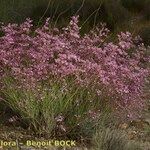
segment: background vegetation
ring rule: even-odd
[[[140,34],[147,45],[150,41],[150,4],[150,0],[68,0],[61,0],[63,1],[57,0],[0,0],[0,21],[5,22],[24,22],[25,18],[29,17],[34,20],[35,24],[39,24],[42,20],[48,17],[51,17],[52,22],[60,26],[67,25],[71,15],[72,17],[77,12],[80,16],[80,21],[83,27],[82,29],[84,33],[100,22],[106,22],[111,31],[118,32],[124,30],[124,31],[128,30],[133,32],[135,34]]]

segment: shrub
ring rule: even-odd
[[[9,76],[13,76],[14,78],[23,82],[28,86],[33,86],[34,83],[43,81],[47,79],[51,76],[57,76],[63,78],[63,77],[72,76],[81,84],[88,84],[90,81],[95,82],[101,87],[105,87],[105,89],[109,90],[110,95],[118,94],[118,98],[124,99],[124,104],[130,104],[131,99],[133,104],[135,99],[139,100],[144,80],[148,72],[146,68],[142,68],[141,64],[141,60],[146,60],[143,56],[146,49],[143,45],[136,41],[138,40],[133,38],[130,33],[121,33],[118,37],[118,43],[108,43],[104,41],[107,37],[108,31],[103,25],[101,29],[97,28],[89,33],[82,37],[79,34],[79,28],[77,24],[78,20],[77,17],[73,17],[73,18],[68,27],[63,29],[63,33],[56,28],[51,30],[48,27],[48,22],[41,28],[36,29],[33,34],[31,29],[32,25],[30,20],[28,20],[24,23],[19,26],[16,24],[8,24],[8,26],[3,26],[2,29],[5,34],[0,40],[1,44],[1,53],[0,57],[1,65],[1,73],[4,77],[6,72],[6,68],[9,72]],[[128,52],[131,51],[130,58]]]
[[[1,91],[1,96],[14,110],[19,112],[24,119],[27,118],[27,122],[32,122],[32,127],[36,130],[48,130],[52,133],[56,123],[55,117],[60,115],[62,113],[65,117],[67,113],[65,121],[70,127],[78,124],[72,116],[77,112],[80,113],[84,121],[84,114],[88,111],[96,112],[100,109],[107,105],[114,109],[121,110],[130,117],[135,114],[136,110],[141,110],[144,103],[142,90],[144,85],[145,79],[149,73],[147,68],[142,66],[142,62],[149,61],[144,55],[145,48],[144,45],[139,42],[137,37],[133,38],[129,32],[118,35],[118,41],[115,43],[106,41],[109,32],[105,25],[101,23],[101,28],[97,27],[88,34],[81,36],[80,33],[80,28],[78,25],[78,17],[73,17],[69,24],[69,25],[61,30],[49,27],[49,19],[41,28],[34,29],[30,19],[20,25],[14,24],[3,25],[2,30],[4,34],[0,39],[0,47],[1,51],[0,56],[0,72],[1,78],[0,83],[2,88]],[[62,93],[62,88],[65,88],[66,92]],[[79,102],[79,109],[75,104]]]

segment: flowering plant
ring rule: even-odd
[[[134,38],[129,32],[119,34],[116,42],[107,42],[107,38],[109,35],[109,31],[103,23],[99,29],[98,27],[83,36],[80,35],[80,28],[78,25],[78,16],[73,16],[68,26],[60,30],[57,28],[49,28],[49,19],[47,19],[45,24],[41,27],[36,29],[33,28],[32,22],[29,18],[23,23],[19,25],[17,24],[9,24],[5,27],[3,24],[1,28],[4,34],[0,39],[0,65],[1,83],[4,87],[3,80],[6,76],[10,76],[17,80],[22,86],[26,87],[30,86],[32,88],[40,82],[46,81],[55,77],[62,79],[69,77],[73,77],[78,84],[85,86],[92,82],[92,84],[95,88],[97,95],[101,96],[101,92],[105,89],[107,90],[109,96],[114,99],[111,102],[117,106],[129,109],[129,107],[138,109],[143,106],[143,88],[146,78],[149,74],[149,68],[143,67],[143,63],[150,60],[144,56],[146,49],[143,44],[138,41],[141,40],[137,37]]]

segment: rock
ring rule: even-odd
[[[124,124],[120,124],[119,127],[121,129],[126,129],[130,126],[126,123],[122,123]]]

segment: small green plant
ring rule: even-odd
[[[99,128],[93,138],[94,148],[93,150],[142,150],[141,145],[139,143],[131,142],[128,140],[127,136],[124,132],[117,129],[105,128],[104,126],[103,128]]]

